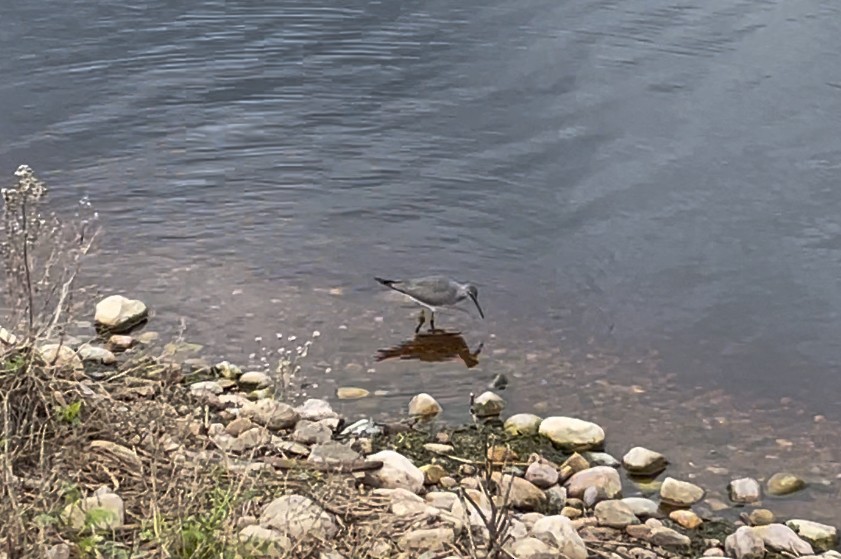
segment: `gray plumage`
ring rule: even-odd
[[[469,298],[475,305],[481,317],[484,318],[484,314],[477,300],[478,290],[475,285],[468,283],[461,283],[444,276],[434,275],[414,279],[400,280],[391,280],[375,277],[375,281],[407,296],[420,305],[430,310],[432,314],[430,325],[434,331],[434,313],[444,307],[458,308],[454,306]],[[426,318],[422,315],[416,331],[417,333]]]

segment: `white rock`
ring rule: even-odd
[[[577,532],[571,520],[563,516],[555,515],[545,517],[536,521],[531,530],[532,536],[557,549],[568,559],[587,559],[588,553],[584,542]]]
[[[147,318],[148,310],[145,304],[138,300],[132,300],[120,295],[112,295],[100,301],[96,306],[95,317],[95,321],[99,326],[104,327],[114,333],[124,332],[127,331]]]
[[[533,537],[527,537],[514,541],[510,546],[510,551],[512,555],[518,559],[546,559],[550,557],[559,557],[558,553],[542,541]]]
[[[759,501],[761,497],[761,488],[759,482],[755,479],[749,477],[732,480],[728,486],[729,499],[735,503],[744,504],[753,503]]]
[[[78,350],[78,354],[83,362],[90,362],[99,363],[105,365],[114,365],[117,361],[116,356],[110,351],[104,348],[90,345],[91,344],[82,344]]]
[[[208,380],[210,381],[202,381],[191,384],[190,387],[191,392],[195,393],[208,392],[217,395],[221,394],[224,390],[220,383],[216,381]]]
[[[365,479],[367,483],[376,487],[395,488],[404,488],[419,494],[423,488],[424,478],[423,472],[418,468],[406,457],[392,450],[384,450],[366,457],[370,461],[383,461],[383,467],[378,470],[366,472]]]
[[[44,362],[50,365],[60,368],[69,368],[79,372],[84,370],[82,361],[75,351],[65,344],[45,344],[38,349],[39,353]]]
[[[448,548],[455,540],[455,536],[454,531],[450,528],[432,528],[428,529],[421,529],[408,532],[400,538],[398,544],[400,548],[404,550],[423,551],[435,551]]]
[[[276,558],[286,557],[288,552],[294,546],[290,538],[277,531],[257,525],[250,525],[243,528],[238,535],[238,539],[243,548],[242,550],[249,556],[269,557]]]
[[[271,378],[265,373],[258,371],[251,371],[243,374],[239,377],[237,381],[242,388],[246,390],[254,390],[269,387],[272,383]]]
[[[458,496],[454,493],[447,491],[434,491],[426,494],[425,499],[429,504],[443,510],[451,511],[455,503],[458,499]]]
[[[412,398],[409,404],[409,415],[425,417],[433,416],[441,413],[442,408],[438,402],[430,395],[426,393],[420,393]]]
[[[117,495],[113,493],[104,493],[86,498],[65,507],[60,516],[63,521],[75,530],[89,529],[112,530],[123,526],[125,513],[123,500]]]
[[[326,419],[332,419],[339,418],[339,415],[335,412],[327,401],[320,399],[307,399],[303,404],[295,409],[301,419],[312,421],[320,421]]]
[[[736,559],[762,559],[766,552],[764,543],[762,538],[749,527],[744,526],[739,528],[725,539],[725,551],[729,557]]]
[[[661,500],[666,503],[674,506],[685,507],[690,506],[700,501],[704,496],[704,490],[698,486],[691,483],[674,479],[670,477],[666,477],[661,486],[660,491]]]
[[[622,459],[622,463],[624,467],[629,473],[637,475],[650,476],[656,475],[665,470],[668,464],[668,460],[661,454],[643,447],[634,447],[625,454]]]
[[[788,552],[795,556],[810,555],[814,553],[812,546],[797,535],[792,529],[785,525],[776,523],[763,526],[752,527],[752,530],[763,539],[766,548],[782,552]]]
[[[597,424],[571,417],[553,416],[545,419],[540,423],[539,433],[548,438],[557,446],[564,449],[577,451],[600,448],[604,445],[605,434],[602,428]]]
[[[618,529],[623,529],[627,526],[633,524],[639,524],[639,520],[634,514],[629,505],[620,500],[606,500],[597,503],[594,508],[594,515],[600,525]]]
[[[581,499],[588,487],[595,487],[602,493],[606,499],[614,499],[621,496],[622,488],[620,476],[616,469],[608,466],[599,466],[588,469],[576,473],[568,479],[565,485],[568,492],[569,497]]]
[[[558,471],[550,464],[539,461],[535,461],[528,466],[525,475],[525,479],[541,489],[546,489],[558,483],[559,477]]]
[[[802,538],[813,545],[814,548],[823,551],[828,551],[838,546],[839,542],[839,536],[838,529],[832,526],[808,520],[793,519],[786,522],[787,526],[792,529]]]
[[[318,422],[314,422],[306,420],[299,420],[291,437],[293,441],[305,444],[322,444],[331,440],[332,436],[332,431],[326,426]]]
[[[500,415],[505,407],[505,402],[500,396],[490,391],[486,391],[474,399],[473,406],[473,411],[476,416],[481,418],[486,417],[494,417]]]
[[[309,498],[292,494],[277,498],[267,505],[260,517],[260,525],[276,530],[281,534],[295,540],[314,538],[323,540],[331,538],[337,534],[339,528],[334,518]]]
[[[659,509],[659,504],[654,501],[653,500],[641,497],[630,497],[622,499],[622,501],[629,506],[634,515],[640,518],[657,518],[663,516],[663,515]]]
[[[533,435],[538,433],[540,424],[543,421],[541,417],[533,414],[525,413],[516,414],[508,418],[504,423],[504,430],[508,433],[514,435]]]

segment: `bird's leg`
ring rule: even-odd
[[[424,309],[421,309],[420,314],[418,319],[418,323],[416,328],[415,331],[416,335],[418,333],[425,322],[425,314]]]
[[[431,311],[430,326],[430,332],[434,332],[435,331],[434,318],[434,311]]]

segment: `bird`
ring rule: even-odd
[[[414,279],[401,280],[385,279],[378,277],[373,278],[379,283],[407,296],[422,307],[431,310],[430,331],[435,331],[435,313],[444,308],[455,308],[459,310],[465,310],[454,306],[466,299],[471,299],[478,310],[481,317],[485,318],[483,311],[478,302],[478,288],[471,283],[462,283],[441,275],[433,275]],[[425,315],[422,309],[415,332],[419,332],[425,321]]]

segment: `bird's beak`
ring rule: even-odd
[[[481,307],[478,302],[476,297],[472,293],[468,293],[470,297],[476,306],[479,312],[481,317],[484,319],[484,314]]]

